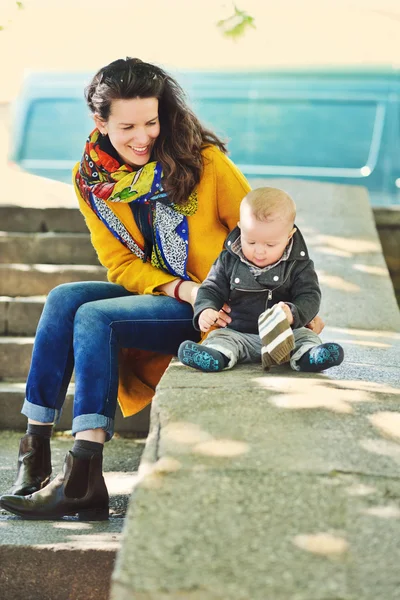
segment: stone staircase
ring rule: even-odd
[[[8,489],[15,478],[17,452],[20,436],[26,425],[26,418],[19,413],[25,394],[25,386],[36,328],[47,294],[54,286],[65,282],[89,280],[106,280],[105,269],[99,265],[84,222],[74,203],[74,208],[38,208],[4,205],[0,205],[0,431],[1,462],[0,477],[0,494]],[[148,431],[149,409],[143,411],[137,416],[125,419],[117,408],[115,428],[118,433],[106,447],[104,458],[105,477],[110,496],[110,518],[108,522],[82,523],[72,516],[58,522],[23,521],[0,509],[0,597],[15,600],[26,598],[33,600],[108,600],[110,581],[120,543],[127,503],[137,478],[136,473],[143,447],[143,437]],[[70,387],[62,416],[52,441],[53,476],[60,472],[65,454],[71,447],[73,441],[70,434],[74,383]],[[43,187],[52,185],[45,181]]]
[[[117,552],[120,546],[125,513],[130,495],[136,484],[138,466],[144,445],[142,439],[127,438],[116,436],[107,444],[104,454],[105,477],[110,497],[110,519],[105,522],[79,522],[76,517],[68,517],[55,522],[21,520],[0,509],[0,597],[5,600],[82,600],[108,600],[110,583]],[[7,490],[14,480],[18,445],[20,434],[15,432],[0,431],[0,441],[2,465],[0,472],[0,492]],[[51,443],[53,476],[60,472],[65,456],[72,444],[71,436],[63,434],[54,435]]]
[[[22,429],[25,425],[25,418],[19,413],[24,397],[24,385],[29,367],[35,332],[47,294],[54,287],[65,282],[95,280],[106,281],[106,270],[99,264],[82,216],[76,208],[38,208],[0,205],[0,212],[0,429]],[[145,410],[136,417],[124,420],[118,410],[116,431],[132,431],[140,434],[147,432],[149,410]],[[73,386],[71,385],[59,427],[63,429],[70,429]]]

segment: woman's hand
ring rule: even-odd
[[[304,326],[308,328],[318,335],[321,333],[325,326],[325,324],[321,317],[318,315],[308,323],[308,324]]]
[[[209,308],[204,310],[200,313],[199,320],[199,327],[202,332],[206,332],[210,330],[212,326],[217,326],[222,328],[226,327],[228,323],[232,320],[227,313],[232,309],[226,304],[224,304],[223,308],[219,311]]]

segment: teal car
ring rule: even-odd
[[[247,177],[290,177],[367,186],[373,205],[400,205],[400,73],[392,69],[382,70],[367,70],[215,72],[174,72],[175,76],[187,92],[191,105],[201,120],[228,141],[230,156]],[[94,126],[83,96],[83,89],[92,76],[86,73],[35,73],[26,79],[13,111],[10,160],[27,172],[70,183],[72,166],[80,159],[85,139]]]

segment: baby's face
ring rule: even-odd
[[[240,221],[242,251],[247,260],[261,268],[275,263],[280,259],[294,231],[292,224],[278,218],[272,221],[258,221],[254,216],[250,208],[244,203],[241,208]]]

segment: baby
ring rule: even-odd
[[[339,365],[344,359],[343,347],[336,343],[323,343],[317,334],[305,326],[319,313],[321,293],[313,262],[309,257],[307,247],[301,233],[295,225],[296,207],[291,197],[282,190],[270,187],[262,187],[249,192],[241,204],[239,225],[230,233],[225,243],[225,248],[216,260],[207,277],[199,289],[194,308],[194,326],[204,332],[209,332],[205,340],[200,344],[185,340],[179,347],[178,356],[182,363],[206,372],[220,371],[231,368],[237,363],[261,362],[266,367],[288,361],[292,369],[299,371],[318,372]]]

